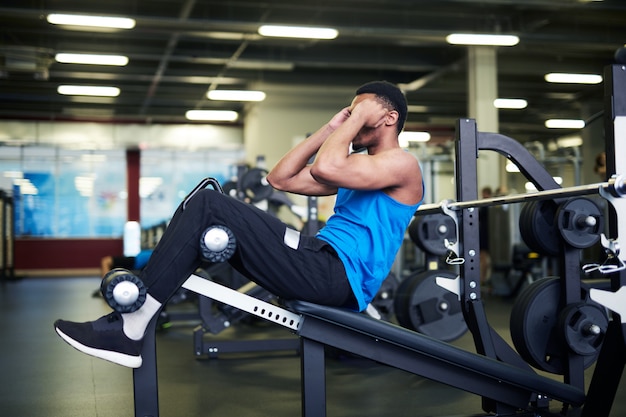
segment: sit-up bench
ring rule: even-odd
[[[192,274],[183,287],[291,329],[301,340],[301,352],[302,415],[308,417],[322,417],[326,415],[326,403],[324,345],[332,346],[381,363],[488,398],[510,406],[511,414],[518,410],[530,410],[533,402],[542,396],[575,406],[581,406],[586,396],[582,390],[523,369],[482,356],[389,323],[377,320],[368,316],[344,310],[298,301],[288,302],[289,310],[254,298]],[[152,321],[144,340],[142,368],[134,369],[135,417],[158,416],[158,399],[155,334],[156,320]]]
[[[490,398],[511,406],[512,410],[529,408],[529,404],[540,395],[579,407],[585,399],[584,392],[571,386],[504,363],[459,348],[450,344],[362,314],[295,300],[288,305],[303,316],[297,333],[301,339],[302,387],[303,416],[325,416],[324,345],[332,346],[387,365],[485,397]]]

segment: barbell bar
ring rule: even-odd
[[[539,191],[533,193],[515,194],[476,200],[453,202],[449,200],[439,203],[424,204],[418,208],[416,215],[433,214],[441,212],[444,205],[447,209],[454,210],[458,210],[524,202],[539,200],[546,200],[558,198],[564,198],[596,194],[600,194],[601,190],[605,190],[614,196],[620,198],[626,197],[626,177],[621,175],[613,177],[605,182]]]

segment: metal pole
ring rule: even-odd
[[[421,215],[439,213],[443,210],[441,208],[443,204],[448,208],[454,210],[461,210],[467,208],[474,208],[531,201],[581,196],[601,193],[600,190],[606,190],[618,197],[626,197],[626,177],[619,176],[606,182],[563,188],[538,191],[534,193],[518,194],[469,201],[451,202],[447,200],[437,204],[424,204],[417,210],[416,215]]]

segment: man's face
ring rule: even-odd
[[[364,148],[370,145],[375,141],[376,137],[373,133],[377,130],[377,128],[365,126],[363,126],[352,141],[353,148],[355,150]],[[376,100],[377,98],[375,94],[368,93],[364,93],[359,95],[354,98],[349,109],[351,113],[357,104],[367,99],[371,99]]]

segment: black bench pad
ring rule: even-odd
[[[342,333],[357,333],[366,336],[375,342],[378,350],[383,349],[386,344],[408,350],[416,357],[425,358],[429,364],[435,363],[441,368],[453,366],[453,373],[470,373],[468,380],[492,380],[499,386],[509,386],[530,393],[542,394],[554,399],[576,406],[581,406],[585,399],[585,392],[572,386],[505,363],[463,349],[390,323],[374,319],[368,316],[343,309],[325,306],[302,301],[288,301],[287,306],[304,317],[298,334],[306,338],[307,319],[314,319],[342,328]],[[456,381],[447,381],[445,376],[440,379],[434,378],[432,372],[428,375],[422,374],[417,366],[417,372],[409,371],[454,386]],[[331,342],[334,346],[342,348],[342,341],[318,340],[323,343]],[[461,388],[474,393],[475,387]],[[313,337],[325,338],[319,332]]]

